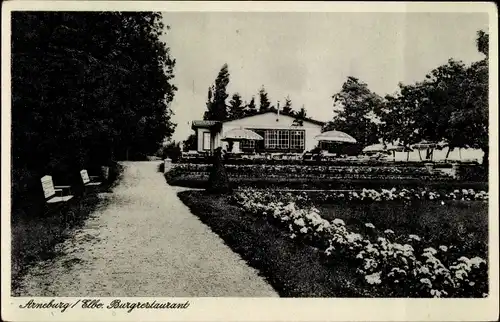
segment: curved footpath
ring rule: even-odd
[[[103,205],[86,221],[85,225],[58,247],[62,254],[53,260],[41,262],[32,267],[22,279],[19,296],[60,296],[131,297],[135,296],[150,297],[202,297],[206,296],[259,297],[278,297],[272,287],[227,246],[224,242],[195,216],[190,211],[175,195],[182,189],[167,185],[162,174],[157,171],[158,162],[123,162],[124,172],[122,180],[111,193],[101,195]]]

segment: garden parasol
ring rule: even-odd
[[[225,133],[222,139],[220,140],[227,141],[234,141],[235,143],[234,148],[236,153],[240,152],[239,149],[239,142],[243,140],[263,140],[263,137],[253,131],[246,129],[242,128],[238,128],[236,129],[232,129]]]
[[[440,149],[447,145],[445,142],[438,142],[440,143],[424,140],[420,142],[412,145],[411,147],[418,150],[421,161],[422,160],[420,152],[420,150],[427,150],[427,154],[426,159],[430,156],[430,157],[432,161],[433,150],[436,148]],[[430,149],[432,152],[428,153]]]
[[[364,148],[363,148],[362,152],[385,152],[387,151],[385,145],[380,143],[379,144],[375,144],[367,146]]]
[[[331,142],[342,143],[357,143],[356,139],[349,135],[343,132],[333,130],[331,131],[324,132],[314,137],[314,138],[320,142],[326,142],[333,143]]]
[[[253,131],[247,129],[239,128],[238,129],[234,129],[230,130],[224,134],[223,140],[263,140],[263,137]]]
[[[332,131],[323,132],[315,137],[318,141],[331,142],[357,143],[356,139],[349,135],[343,132],[339,131],[332,130]]]
[[[412,149],[408,147],[402,146],[404,145],[394,144],[389,144],[386,146],[386,150],[393,153],[393,161],[395,161],[395,152],[408,152],[412,151]],[[409,154],[407,157],[407,162],[408,160]]]

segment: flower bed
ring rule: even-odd
[[[393,188],[391,189],[382,189],[378,190],[370,189],[363,189],[360,191],[345,191],[319,192],[316,197],[316,200],[320,200],[324,202],[331,202],[341,200],[372,201],[415,200],[439,200],[443,201],[448,200],[461,200],[468,201],[475,200],[488,201],[488,193],[485,191],[476,191],[472,189],[456,189],[451,192],[435,191],[423,188],[417,189],[399,189]]]
[[[437,245],[437,247],[428,247],[418,235],[398,236],[390,228],[380,233],[372,223],[363,224],[362,233],[350,231],[341,219],[325,220],[316,208],[310,206],[308,198],[304,194],[294,195],[290,193],[271,193],[267,191],[258,191],[246,190],[235,194],[234,201],[246,211],[258,216],[265,216],[274,223],[289,231],[290,238],[311,244],[323,252],[326,261],[349,261],[355,268],[362,282],[368,287],[376,287],[379,293],[389,296],[434,297],[483,297],[487,295],[488,289],[487,264],[485,260],[477,256],[470,258],[463,256],[459,245]]]
[[[420,167],[404,167],[382,166],[365,166],[361,165],[351,166],[298,165],[241,165],[227,164],[225,167],[228,174],[234,178],[244,177],[263,178],[271,178],[278,177],[291,178],[298,177],[308,179],[364,179],[381,178],[391,180],[396,180],[411,179],[415,178],[429,180],[446,180],[453,179],[449,176],[444,174],[431,174],[426,168]],[[169,175],[173,176],[185,174],[197,174],[201,176],[206,175],[210,170],[211,165],[207,164],[178,164],[171,170]]]

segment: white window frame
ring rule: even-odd
[[[205,151],[211,150],[211,136],[210,132],[206,131],[202,133],[202,149]],[[208,136],[208,149],[206,146],[207,140],[206,142]]]

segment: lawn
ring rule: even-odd
[[[265,218],[260,218],[247,214],[240,208],[231,204],[229,195],[210,195],[202,191],[187,191],[179,193],[180,199],[187,205],[196,216],[222,238],[229,247],[238,254],[252,267],[256,268],[282,297],[351,297],[372,296],[369,293],[356,286],[356,277],[353,270],[344,262],[338,262],[329,267],[324,264],[321,254],[312,247],[304,244],[293,243],[284,231],[268,222]]]

